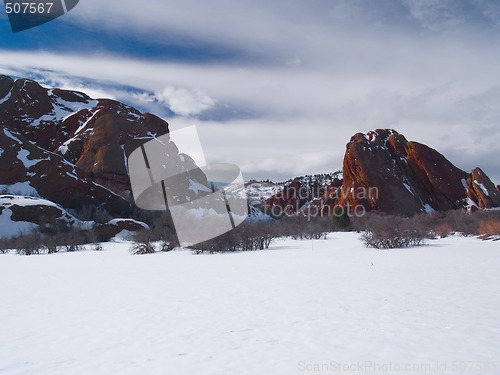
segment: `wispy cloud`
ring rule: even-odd
[[[192,89],[180,88],[169,85],[156,93],[156,99],[164,103],[175,113],[182,116],[186,116],[197,115],[208,109],[212,108],[215,104],[214,100],[204,92],[198,88]]]
[[[132,58],[116,53],[84,54],[70,48],[67,53],[0,50],[0,70],[8,73],[37,71],[55,84],[90,92],[95,96],[110,96],[167,117],[172,127],[196,123],[206,140],[210,155],[220,161],[231,161],[243,166],[252,177],[292,176],[301,173],[323,172],[340,168],[346,143],[353,133],[381,127],[394,127],[411,139],[426,143],[447,155],[460,167],[470,170],[475,164],[491,166],[485,171],[500,182],[500,169],[491,163],[491,149],[499,150],[500,134],[496,129],[500,116],[495,104],[500,100],[499,30],[500,11],[491,2],[450,0],[436,1],[427,0],[381,1],[348,0],[304,2],[295,0],[270,2],[258,0],[235,3],[219,0],[208,3],[192,0],[182,2],[164,1],[148,1],[139,6],[132,0],[108,1],[87,0],[79,5],[79,11],[68,14],[63,21],[120,35],[132,31],[140,38],[157,40],[159,44],[173,41],[202,48],[206,43],[245,52],[240,58],[208,62],[190,61],[179,62]]]

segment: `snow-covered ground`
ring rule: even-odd
[[[26,257],[13,254],[0,255],[0,373],[21,375],[92,374],[217,374],[303,374],[307,373],[500,374],[500,242],[457,237],[431,241],[429,245],[412,249],[384,251],[364,248],[355,233],[333,233],[326,240],[310,241],[278,240],[268,251],[207,255],[195,255],[185,250],[141,256],[130,256],[127,244],[109,243],[101,253],[88,251]]]

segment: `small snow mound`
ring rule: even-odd
[[[9,206],[16,205],[25,207],[28,206],[42,205],[60,208],[59,206],[52,202],[41,198],[34,197],[28,196],[6,195],[0,195],[0,206],[8,207]]]
[[[141,226],[145,229],[149,229],[149,226],[143,222],[132,219],[126,218],[116,218],[111,220],[106,224],[115,225],[119,225],[125,223],[132,223]]]

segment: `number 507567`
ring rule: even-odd
[[[16,14],[49,14],[53,4],[49,2],[45,3],[32,3],[28,2],[16,3],[9,2],[5,3],[6,13],[9,14],[13,13]]]

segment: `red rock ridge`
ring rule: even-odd
[[[347,144],[343,164],[343,181],[338,180],[327,186],[325,194],[319,197],[309,197],[305,200],[299,201],[300,207],[305,206],[310,216],[333,214],[333,206],[347,207],[351,213],[378,210],[388,213],[408,216],[421,212],[444,211],[454,209],[463,209],[473,205],[483,208],[500,207],[500,195],[498,190],[482,170],[477,168],[469,174],[455,166],[437,151],[423,144],[410,141],[393,129],[377,129],[366,134],[356,133]],[[268,199],[267,203],[269,207],[281,206],[287,214],[291,207],[297,206],[297,198],[288,192],[293,186],[286,186],[284,192]]]

